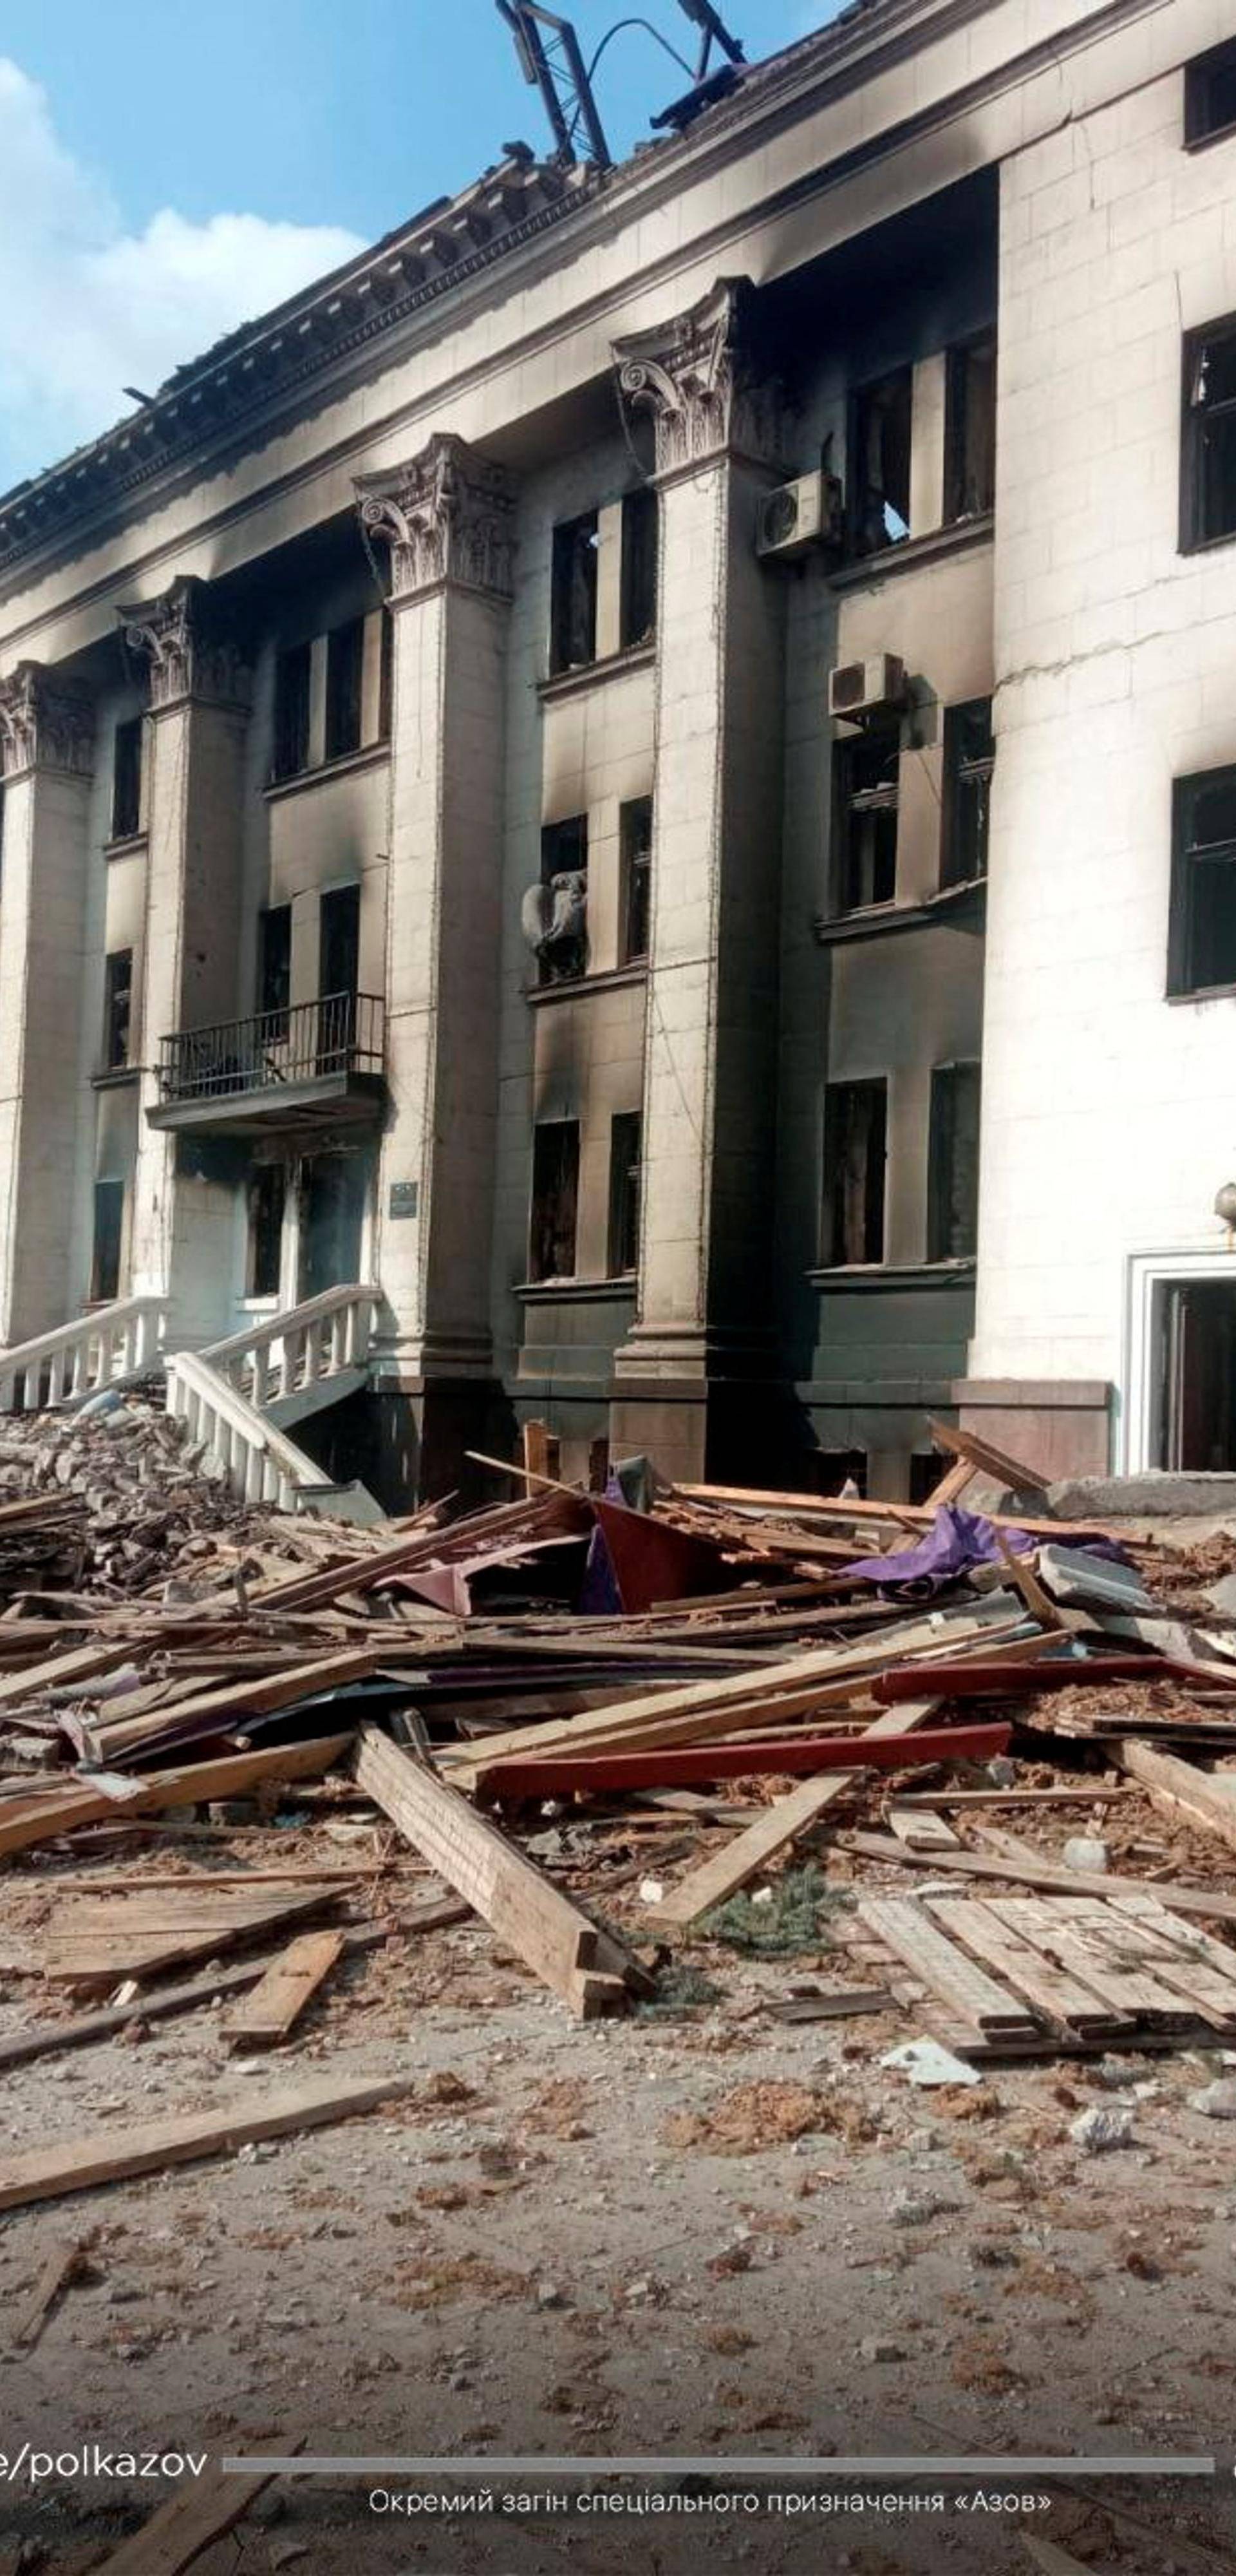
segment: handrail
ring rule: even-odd
[[[264,1417],[247,1398],[199,1353],[180,1352],[167,1359],[168,1412],[185,1423],[190,1440],[203,1442],[221,1458],[233,1491],[250,1504],[272,1503],[283,1509],[293,1509],[297,1495],[327,1490],[330,1481],[321,1468]]]
[[[333,1287],[291,1308],[266,1317],[255,1317],[252,1325],[202,1348],[200,1355],[213,1363],[264,1342],[268,1344],[288,1331],[307,1325],[365,1299],[377,1302],[381,1292],[374,1286],[345,1284]]]
[[[200,1355],[229,1383],[259,1407],[286,1400],[350,1369],[363,1368],[368,1359],[374,1312],[380,1292],[369,1284],[349,1283],[327,1290],[293,1308],[254,1320],[252,1324],[205,1348]]]
[[[154,1366],[162,1346],[168,1299],[160,1295],[143,1294],[105,1304],[70,1322],[0,1351],[0,1412],[29,1411],[82,1399]]]

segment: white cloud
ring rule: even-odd
[[[199,225],[165,208],[139,233],[128,232],[106,182],[77,162],[56,134],[46,94],[10,59],[0,56],[0,489],[50,463],[124,414],[126,383],[151,393],[174,366],[200,353],[224,332],[270,308],[363,247],[357,237],[340,227],[274,222],[249,214],[220,213]]]

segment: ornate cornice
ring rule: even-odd
[[[751,353],[750,317],[754,290],[748,277],[724,277],[698,303],[665,324],[614,342],[612,351],[621,399],[632,408],[652,412],[658,474],[672,473],[731,451],[771,464],[782,461],[784,396],[776,381],[758,376]]]
[[[391,598],[396,601],[445,581],[510,600],[513,584],[515,490],[507,473],[454,435],[438,432],[415,458],[390,472],[359,477],[355,483],[360,521],[367,535],[388,543],[391,551]]]
[[[11,676],[0,680],[0,775],[7,779],[33,768],[48,768],[87,776],[93,765],[94,703],[85,691],[57,681],[46,666],[30,660],[21,662]]]
[[[217,703],[248,705],[251,676],[237,645],[222,632],[212,611],[208,585],[197,577],[181,576],[157,599],[117,610],[125,648],[149,659],[151,707],[157,712],[190,698]]]

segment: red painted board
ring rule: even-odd
[[[582,1792],[685,1785],[764,1774],[807,1774],[832,1769],[894,1769],[924,1766],[955,1758],[983,1760],[1007,1750],[1011,1727],[999,1724],[947,1728],[896,1736],[809,1737],[801,1733],[744,1745],[728,1742],[587,1756],[525,1757],[497,1762],[479,1774],[479,1787],[485,1795],[509,1799]]]
[[[606,1543],[623,1613],[638,1616],[659,1603],[732,1589],[735,1577],[716,1542],[680,1531],[671,1525],[597,1496],[588,1498]]]
[[[987,1662],[978,1657],[890,1667],[870,1684],[873,1696],[885,1706],[929,1696],[952,1698],[1022,1698],[1039,1692],[1130,1679],[1153,1681],[1187,1673],[1190,1669],[1148,1652],[1140,1655],[1098,1654],[1090,1657]]]

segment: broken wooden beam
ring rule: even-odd
[[[156,2512],[99,2567],[97,2576],[180,2576],[218,2540],[230,2533],[273,2479],[276,2472],[226,2470],[220,2467],[187,2479]],[[303,2437],[276,2437],[271,2447],[272,2456],[284,2458],[303,2448]]]
[[[271,2044],[285,2037],[337,1961],[344,1947],[344,1933],[336,1930],[306,1934],[293,1941],[284,1953],[267,1967],[263,1977],[222,2024],[222,2035],[228,2042],[255,2045]]]
[[[969,1876],[1002,1880],[1008,1883],[1069,1895],[1148,1896],[1175,1913],[1188,1913],[1236,1923],[1236,1893],[1075,1870],[1040,1859],[1028,1850],[1024,1860],[995,1853],[960,1851],[948,1855],[947,1877]],[[840,1848],[864,1857],[940,1873],[940,1864],[932,1856],[912,1851],[892,1837],[855,1830],[840,1837]]]
[[[306,1743],[252,1751],[133,1779],[120,1797],[93,1786],[87,1776],[37,1790],[0,1808],[0,1857],[10,1856],[101,1820],[123,1824],[137,1815],[244,1794],[263,1781],[290,1781],[322,1774],[347,1750],[352,1738],[344,1733]]]
[[[26,2206],[238,2149],[241,2145],[339,2121],[406,2094],[413,2086],[409,2077],[378,2081],[368,2078],[328,2076],[274,2093],[256,2103],[247,2098],[194,2113],[144,2122],[128,2129],[108,2128],[60,2143],[43,2140],[37,2148],[0,2160],[0,2210]]]
[[[1115,1756],[1122,1769],[1148,1791],[1153,1806],[1172,1821],[1191,1824],[1236,1850],[1236,1774],[1211,1775],[1139,1738],[1129,1736],[1115,1746]]]
[[[935,1730],[919,1738],[903,1731],[875,1741],[869,1735],[813,1736],[803,1733],[753,1741],[701,1745],[541,1760],[529,1756],[488,1765],[478,1761],[478,1788],[485,1795],[501,1799],[599,1793],[643,1787],[672,1787],[747,1776],[810,1773],[860,1767],[885,1770],[930,1765],[954,1759],[982,1760],[1005,1752],[1012,1733],[1007,1724]]]

